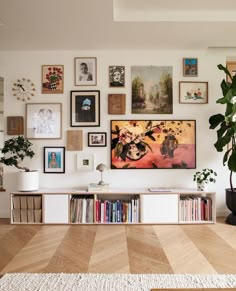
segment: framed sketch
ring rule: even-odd
[[[107,136],[106,132],[89,132],[88,135],[88,146],[91,147],[106,147],[107,143]]]
[[[7,116],[7,134],[10,135],[23,135],[24,133],[24,125],[23,120],[24,120],[23,116]]]
[[[183,76],[186,77],[197,77],[198,75],[198,59],[196,58],[183,58]]]
[[[61,139],[62,110],[62,103],[26,103],[26,137],[29,139]]]
[[[91,127],[100,126],[100,91],[96,90],[94,91],[71,91],[71,104],[70,108],[71,112],[71,126],[74,127]]]
[[[232,76],[232,77],[236,75],[236,61],[227,61],[226,63],[226,67]],[[226,80],[227,82],[231,82],[231,81],[228,75],[226,75]]]
[[[82,57],[76,57],[75,60],[75,86],[92,86],[97,84],[97,64],[96,57],[86,57],[88,58]]]
[[[44,173],[65,173],[65,147],[44,147]]]
[[[208,103],[208,82],[181,82],[183,81],[179,82],[179,103],[194,104],[204,104]]]
[[[62,65],[42,65],[42,94],[62,94],[64,90],[64,66]]]
[[[114,169],[196,169],[196,120],[111,120],[111,168]]]
[[[173,68],[170,66],[131,66],[132,90],[132,113],[149,114],[173,114],[173,79],[172,74]]]
[[[125,67],[123,66],[109,66],[109,86],[112,87],[125,87]]]
[[[78,170],[93,171],[94,169],[94,155],[89,153],[80,153],[82,154],[77,154],[77,168]]]
[[[110,114],[121,115],[126,113],[126,94],[108,94],[108,114]]]
[[[82,151],[83,149],[83,131],[81,130],[67,130],[67,148],[65,148],[69,151]]]

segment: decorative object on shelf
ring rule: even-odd
[[[65,173],[65,147],[44,147],[44,173],[61,173],[61,174]]]
[[[67,145],[66,150],[69,151],[82,151],[83,149],[83,130],[67,130]]]
[[[109,83],[110,87],[125,87],[125,67],[123,66],[109,66]]]
[[[27,101],[31,100],[31,97],[35,95],[35,90],[36,92],[35,84],[29,79],[24,78],[20,79],[17,79],[17,80],[13,85],[12,91],[14,92],[13,95],[14,96],[19,100],[23,101]]]
[[[195,120],[111,120],[111,169],[135,169],[156,169],[160,168],[179,169],[191,169],[196,168],[196,136],[195,132],[196,124]]]
[[[94,163],[95,158],[94,154],[86,153],[79,153],[81,154],[77,154],[77,169],[79,170],[92,171],[94,170],[94,166],[95,162]]]
[[[7,116],[7,134],[10,135],[23,135],[24,133],[24,129],[23,116]]]
[[[18,136],[18,137],[10,139],[5,141],[4,146],[2,150],[3,157],[1,157],[0,162],[8,166],[14,166],[18,169],[23,170],[18,173],[18,183],[17,187],[19,191],[31,191],[38,190],[39,186],[39,175],[38,171],[31,171],[28,167],[19,165],[28,156],[31,160],[35,154],[31,148],[33,144],[22,136]]]
[[[64,89],[64,66],[62,65],[42,65],[42,94],[59,94],[63,93]]]
[[[196,58],[183,58],[183,76],[186,77],[197,77],[198,75],[198,59]]]
[[[219,63],[218,68],[219,70],[223,70],[230,81],[231,82],[227,82],[224,78],[221,84],[222,94],[223,92],[223,97],[219,98],[216,102],[225,106],[225,114],[220,113],[212,115],[209,119],[210,129],[217,129],[217,139],[214,145],[217,151],[220,152],[224,151],[226,149],[223,159],[223,165],[227,165],[230,172],[229,183],[230,181],[230,188],[226,190],[226,204],[229,209],[232,213],[226,218],[226,223],[236,225],[236,188],[233,187],[233,181],[232,177],[236,170],[236,98],[235,94],[236,90],[236,75],[232,75],[229,70],[225,67]]]
[[[71,107],[70,105],[71,114],[70,112],[71,118],[71,126],[74,127],[93,127],[100,126],[100,92],[99,90],[95,90],[93,91],[71,91]]]
[[[126,94],[108,94],[108,114],[121,115],[126,113]]]
[[[149,114],[173,114],[173,79],[172,75],[173,67],[169,66],[131,66],[132,90],[132,113]]]
[[[88,146],[91,147],[106,147],[107,143],[107,133],[105,132],[88,132]]]
[[[60,139],[62,130],[61,126],[62,122],[62,103],[26,103],[26,134],[27,138],[32,139]]]
[[[76,57],[75,60],[75,86],[95,86],[97,83],[97,62],[96,57],[90,57],[84,58],[86,57]]]
[[[99,185],[103,185],[101,186],[105,185],[105,182],[103,180],[103,172],[105,171],[106,167],[106,165],[101,163],[102,164],[98,164],[96,168],[96,170],[98,170],[101,174],[101,179],[98,184]]]
[[[189,82],[191,81],[184,82],[180,81],[182,82],[179,82],[179,103],[192,104],[204,104],[208,103],[208,82]]]
[[[216,181],[216,179],[217,173],[211,169],[207,168],[205,168],[200,171],[197,171],[194,175],[192,180],[197,182],[197,190],[200,191],[206,191],[207,189],[207,184],[210,183],[215,183]]]

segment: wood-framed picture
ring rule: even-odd
[[[196,169],[196,120],[111,120],[111,168],[114,169]]]
[[[93,127],[100,126],[100,92],[99,90],[96,90],[92,91],[71,91],[70,97],[70,108],[71,126],[74,127]]]
[[[226,67],[232,76],[232,77],[236,75],[236,61],[226,61]],[[231,82],[231,81],[228,75],[226,75],[226,80],[227,82]]]
[[[44,147],[44,173],[65,173],[65,147]]]
[[[88,146],[91,147],[106,147],[107,143],[107,133],[105,132],[89,132],[88,135]]]
[[[95,86],[97,83],[97,61],[96,57],[77,57],[74,59],[75,73],[75,86]]]
[[[66,149],[69,151],[82,151],[83,149],[83,131],[81,130],[67,130],[67,145]]]
[[[108,94],[108,114],[115,115],[121,115],[126,113],[126,94]]]
[[[125,87],[125,66],[109,66],[109,86],[112,87]]]
[[[24,120],[23,116],[7,116],[7,134],[10,135],[23,135],[24,133]]]
[[[94,170],[94,166],[95,162],[94,163],[95,158],[94,154],[86,153],[78,153],[77,156],[77,168],[78,170],[87,171],[92,171]]]
[[[42,65],[42,94],[62,94],[64,90],[64,65]]]
[[[197,81],[199,82],[184,81],[180,81],[179,84],[179,103],[192,104],[204,104],[208,103],[208,82],[203,82]]]
[[[26,137],[29,139],[60,139],[62,130],[62,103],[26,103]]]
[[[186,77],[197,77],[198,75],[198,59],[196,58],[183,58],[183,76]]]

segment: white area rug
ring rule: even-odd
[[[188,275],[176,274],[172,275],[166,274],[84,274],[79,273],[77,274],[53,273],[45,274],[18,273],[5,274],[1,280],[0,278],[0,290],[3,291],[60,291],[96,291],[94,290],[103,291],[150,291],[151,288],[225,288],[236,287],[236,275],[198,275],[186,274]]]

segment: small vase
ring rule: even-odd
[[[206,183],[202,182],[203,183],[197,183],[197,190],[200,191],[206,191],[207,189],[206,190],[207,186]]]

